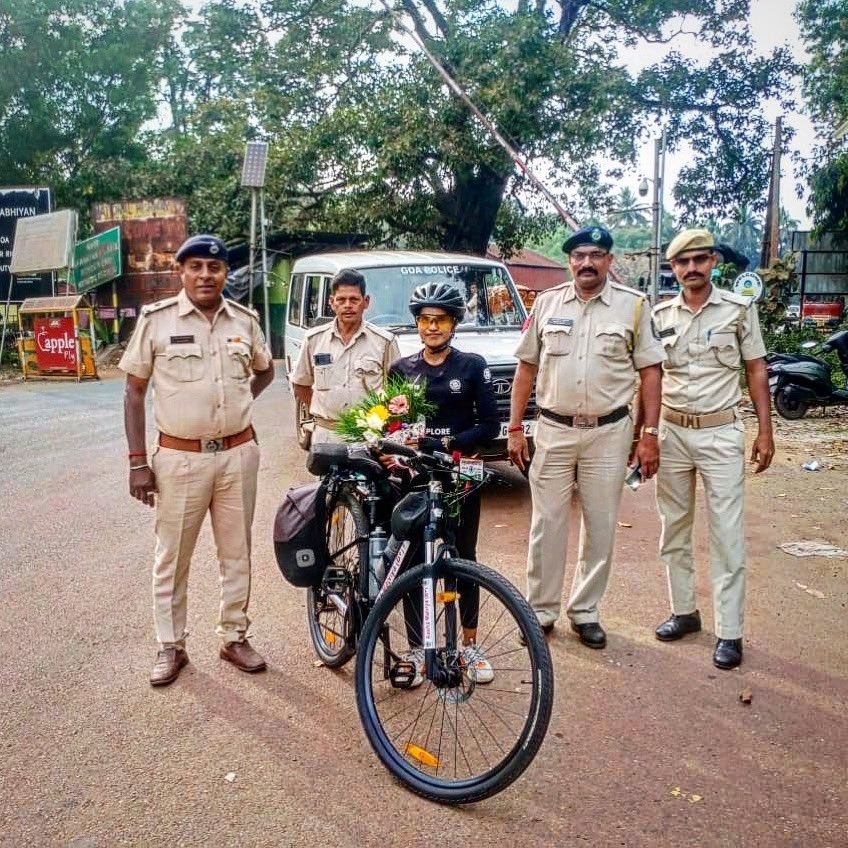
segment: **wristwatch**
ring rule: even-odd
[[[642,434],[648,434],[659,437],[659,432],[658,428],[646,426],[642,428]]]

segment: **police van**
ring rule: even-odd
[[[511,389],[517,363],[514,353],[527,312],[506,267],[502,263],[475,256],[443,252],[373,250],[337,252],[311,255],[298,259],[292,268],[285,329],[285,364],[287,376],[291,376],[307,330],[334,318],[329,303],[331,278],[341,269],[355,269],[364,275],[370,302],[365,319],[396,334],[402,356],[421,350],[422,345],[408,305],[413,290],[421,284],[445,282],[455,286],[465,298],[468,307],[464,321],[459,324],[452,344],[459,350],[481,354],[490,366],[501,424],[499,437],[485,453],[491,458],[505,456]],[[303,403],[296,402],[296,429],[301,446],[307,446],[310,417]],[[532,437],[535,423],[535,401],[531,396],[523,425],[526,436]]]

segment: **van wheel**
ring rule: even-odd
[[[314,425],[314,420],[311,415],[307,406],[301,400],[296,400],[295,411],[296,420],[295,427],[298,444],[304,450],[309,450],[311,442],[312,428]]]

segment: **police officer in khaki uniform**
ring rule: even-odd
[[[527,596],[545,632],[550,632],[560,614],[568,534],[570,501],[576,482],[579,486],[582,520],[578,559],[566,613],[584,645],[603,649],[607,640],[597,611],[609,579],[619,504],[628,461],[638,462],[644,480],[656,474],[659,461],[657,438],[660,401],[662,347],[652,331],[650,312],[643,294],[607,280],[613,242],[610,232],[596,225],[578,231],[563,244],[574,280],[539,294],[516,353],[519,361],[512,392],[508,445],[510,457],[522,470],[530,458],[521,423],[535,377],[537,403],[540,413],[535,432],[536,451],[529,473],[533,507],[527,567]],[[643,427],[635,440],[630,407],[638,382],[645,414]]]
[[[739,368],[744,361],[747,385],[758,419],[758,431],[750,457],[758,474],[770,465],[774,452],[765,353],[756,307],[745,298],[711,285],[711,272],[718,262],[710,232],[691,228],[674,237],[666,252],[681,289],[679,295],[653,308],[654,321],[666,351],[660,433],[663,462],[657,478],[657,501],[661,519],[660,555],[667,569],[672,615],[655,630],[657,639],[670,642],[702,628],[695,597],[695,575],[692,549],[696,472],[702,477],[709,528],[714,624],[717,640],[713,660],[717,668],[730,669],[741,663],[746,571],[744,544],[744,426],[737,406],[741,398]]]
[[[342,438],[334,429],[342,412],[360,401],[369,391],[381,388],[390,365],[401,356],[396,337],[391,333],[364,320],[363,315],[370,302],[364,277],[359,271],[345,269],[338,272],[331,281],[330,305],[336,315],[332,322],[312,329],[307,333],[291,378],[295,397],[307,406],[316,421],[311,443],[342,442]]]
[[[177,251],[175,260],[184,287],[178,295],[143,308],[134,333],[119,364],[127,375],[124,410],[129,452],[129,486],[132,496],[156,509],[156,543],[153,579],[154,621],[160,648],[149,682],[155,686],[172,683],[188,660],[185,648],[189,565],[205,513],[210,512],[220,569],[220,605],[217,630],[223,641],[219,655],[247,673],[264,670],[265,662],[247,641],[249,618],[251,531],[255,505],[259,450],[251,420],[252,400],[273,381],[273,361],[253,311],[221,297],[227,274],[227,248],[211,234],[191,237]],[[153,411],[158,436],[149,454],[145,446],[145,396],[149,382],[153,385]]]

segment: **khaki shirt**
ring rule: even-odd
[[[196,309],[182,289],[177,296],[143,307],[135,330],[119,363],[122,370],[141,379],[152,380],[154,423],[160,432],[182,438],[219,438],[239,433],[250,425],[253,399],[249,385],[252,372],[267,370],[273,362],[254,311],[224,298],[212,322]]]
[[[596,416],[604,415],[632,402],[636,386],[637,370],[660,363],[664,357],[662,346],[652,331],[650,311],[643,295],[632,289],[607,281],[599,294],[587,301],[578,298],[573,283],[563,284],[539,294],[534,303],[530,318],[515,353],[517,358],[538,367],[536,382],[536,401],[538,406],[560,414]]]
[[[741,398],[739,371],[741,362],[763,357],[766,353],[759,325],[757,309],[748,299],[713,286],[706,302],[695,314],[685,303],[681,294],[653,308],[654,322],[666,351],[662,390],[663,404],[677,411],[695,414],[705,414],[722,410],[737,404]]]
[[[291,378],[292,383],[313,388],[310,412],[320,422],[330,425],[334,424],[345,409],[356,404],[370,391],[380,389],[390,364],[401,357],[397,341],[392,333],[365,321],[347,344],[343,342],[338,330],[337,318],[330,323],[314,328],[307,333]]]

